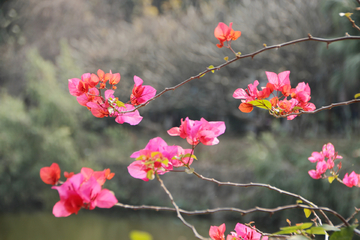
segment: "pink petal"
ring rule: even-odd
[[[100,208],[110,208],[114,206],[118,201],[112,192],[107,189],[103,189],[98,195],[96,198],[96,206]]]
[[[149,179],[147,177],[147,172],[145,170],[146,168],[144,164],[140,161],[135,161],[131,163],[127,168],[130,175],[135,178],[141,179],[145,181],[149,181]]]

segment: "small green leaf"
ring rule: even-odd
[[[227,55],[225,58],[224,56],[224,60],[227,62],[229,58]]]
[[[326,231],[340,231],[340,229],[336,227],[326,224],[324,224],[320,226],[316,226],[309,228],[311,229],[306,230],[307,233],[317,235],[315,234],[321,235],[325,235],[326,233]]]
[[[261,100],[255,100],[248,102],[247,103],[251,104],[256,107],[258,107],[264,109],[271,110],[272,106],[270,102],[271,101],[269,101],[265,99]]]
[[[153,159],[154,156],[161,155],[161,153],[159,152],[151,152],[151,156]]]
[[[193,158],[196,160],[197,160],[197,157],[195,155],[191,155],[190,153],[186,154],[182,157],[185,158],[190,158],[188,157]]]
[[[329,175],[328,180],[330,184],[334,181],[336,177],[334,176],[330,176]]]
[[[153,240],[152,236],[148,233],[147,232],[134,230],[135,231],[131,231],[129,235],[131,240]]]
[[[236,55],[238,57],[242,56],[241,55],[241,52],[237,52]]]
[[[214,67],[215,66],[211,65],[206,69],[210,70],[214,68]],[[216,71],[213,70],[210,72],[214,73]]]
[[[202,77],[205,76],[206,73],[203,73],[203,74],[198,77],[200,78]]]
[[[356,228],[356,225],[353,225],[353,226],[342,228],[341,227],[340,231],[335,232],[330,236],[330,240],[351,240],[353,236],[354,232],[354,228]]]
[[[194,168],[187,169],[186,167],[185,172],[188,174],[192,174],[194,172]]]
[[[304,211],[306,218],[310,218],[309,217],[311,214],[313,212],[309,209],[304,209]]]
[[[303,108],[299,106],[295,106],[295,108],[294,106],[292,110],[302,110]]]
[[[297,204],[301,204],[302,202],[302,200],[297,200],[296,202]]]
[[[311,239],[302,235],[295,235],[293,236],[292,236],[286,239],[289,240],[309,240]]]
[[[283,227],[279,229],[281,229],[281,231],[274,233],[274,235],[285,234],[295,233],[299,231],[300,230],[306,229],[312,226],[314,224],[310,222],[306,223],[302,223],[294,226]]]
[[[356,99],[360,97],[360,93],[356,93],[358,94],[355,94],[354,98]]]
[[[116,105],[119,107],[125,107],[125,104],[122,102],[118,100],[117,102],[116,100]]]

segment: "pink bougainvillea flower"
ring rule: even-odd
[[[169,171],[170,171],[175,167],[181,167],[185,165],[191,165],[193,160],[192,156],[184,156],[191,153],[193,149],[184,149],[178,145],[168,146],[166,142],[160,137],[157,137],[150,140],[144,149],[135,152],[129,157],[137,159],[128,166],[129,173],[132,177],[148,181],[154,178],[156,173],[160,175],[164,174]]]
[[[266,73],[269,83],[270,83],[274,86],[274,90],[278,91],[282,91],[283,90],[282,88],[286,85],[290,85],[290,78],[289,80],[290,71],[285,71],[278,74],[277,74],[273,72],[267,72],[266,70],[265,74]]]
[[[89,89],[88,93],[84,93],[76,98],[79,104],[83,106],[87,106],[87,103],[90,102],[95,102],[95,103],[100,101],[100,102],[102,101],[100,97],[99,96],[99,92],[97,88],[93,88]]]
[[[349,187],[357,186],[359,182],[359,178],[358,174],[357,174],[353,171],[349,176],[347,172],[342,180],[344,184]]]
[[[219,226],[211,226],[209,230],[209,236],[210,236],[212,240],[225,240],[224,234],[226,229],[225,223],[224,223]]]
[[[247,89],[245,89],[239,88],[234,91],[233,96],[236,99],[244,99],[246,102],[256,100],[258,96],[258,91],[257,87],[259,84],[258,80],[256,80],[255,79],[254,84],[249,84]]]
[[[53,210],[53,214],[57,217],[66,217],[72,214],[73,213],[77,214],[80,209],[84,206],[82,197],[80,195],[78,191],[80,187],[80,186],[83,182],[84,176],[80,173],[73,176],[60,186],[53,186],[52,188],[57,190],[59,194],[60,198],[60,201],[59,201],[54,205]]]
[[[264,240],[267,240],[268,238],[267,236],[263,236],[255,230],[242,224],[238,223],[237,223],[235,227],[235,230],[238,236],[242,238],[240,239],[247,240],[260,240],[260,238]],[[255,229],[255,226],[254,227]]]
[[[224,22],[220,22],[214,31],[214,35],[220,42],[221,43],[216,45],[218,46],[216,47],[221,48],[224,46],[224,42],[230,42],[233,40],[235,40],[241,36],[241,31],[235,31],[231,28],[233,23],[231,21],[228,27]]]
[[[324,159],[324,155],[323,157],[322,152],[313,152],[311,156],[311,157],[308,158],[309,161],[313,163],[320,161],[323,161]]]
[[[206,145],[215,145],[220,141],[216,138],[225,132],[226,126],[225,128],[225,123],[221,121],[217,122],[208,122],[203,118],[199,121],[195,120],[191,120],[187,117],[184,122],[182,118],[180,127],[174,127],[167,131],[170,136],[179,136],[186,139],[190,145],[196,145],[200,142]]]
[[[316,166],[316,170],[312,170],[308,171],[309,175],[314,179],[319,179],[323,176],[321,175],[324,174],[328,168],[328,166],[326,162],[324,161],[319,161]]]
[[[329,143],[327,144],[325,144],[322,149],[322,154],[326,157],[331,158],[342,159],[342,156],[338,155],[337,156],[337,152],[335,152],[335,148],[334,148],[333,144]]]
[[[95,172],[91,169],[85,168],[81,170],[83,173],[79,173],[68,177],[68,179],[60,186],[53,186],[52,188],[57,190],[59,194],[60,200],[54,205],[53,210],[53,214],[57,217],[66,217],[74,213],[77,214],[80,209],[84,208],[92,210],[96,207],[105,208],[109,208],[113,206],[117,203],[117,200],[112,192],[107,189],[102,189],[101,185],[96,177],[96,173],[102,173],[102,175],[109,175],[109,171],[105,170],[101,172]],[[82,174],[85,173],[86,177]]]
[[[133,88],[132,93],[130,97],[131,103],[133,105],[137,105],[145,103],[145,102],[154,97],[156,93],[156,89],[151,86],[147,85],[141,85],[143,84],[143,80],[137,76],[134,76],[134,81],[135,83]]]
[[[309,85],[304,83],[305,82],[300,82],[295,89],[291,89],[291,96],[292,98],[296,98],[299,102],[303,103],[307,103],[312,98],[310,97],[311,91]]]
[[[129,104],[125,104],[125,107],[116,107],[116,108],[118,112],[113,115],[117,117],[116,118],[115,121],[120,124],[122,124],[125,122],[131,125],[136,125],[140,123],[143,118],[142,116],[141,118],[139,111],[137,110],[133,111],[135,112],[121,113],[122,112],[129,111],[135,109],[135,108],[133,105]]]
[[[94,171],[93,169],[84,167],[81,169],[81,173],[84,177],[84,181],[86,181],[90,179],[92,177],[94,177],[101,186],[108,180],[112,179],[115,174],[110,172],[110,169],[106,169],[102,171]]]
[[[57,163],[53,163],[50,167],[44,167],[40,169],[40,177],[44,183],[54,185],[57,183],[60,178],[61,172],[59,165]]]

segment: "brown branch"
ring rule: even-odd
[[[350,15],[345,15],[351,23],[353,28],[358,29],[356,30],[360,31],[360,27],[356,25],[354,20],[352,19]]]
[[[192,229],[193,232],[196,238],[203,240],[212,240],[208,238],[205,238],[199,234],[194,226],[190,224],[183,218],[181,214],[180,209],[175,202],[173,198],[171,193],[170,192],[166,187],[161,179],[157,173],[156,176],[156,177],[158,181],[159,181],[161,186],[164,190],[168,196],[171,201],[171,202],[175,209],[177,214],[177,216],[183,223],[183,224]]]
[[[287,195],[301,200],[305,203],[306,203],[313,207],[317,207],[315,204],[300,195],[289,192],[270,185],[269,184],[257,183],[248,183],[244,184],[240,183],[224,182],[219,181],[213,178],[209,178],[205,177],[198,173],[194,171],[193,174],[200,178],[200,179],[212,182],[217,184],[220,186],[224,185],[228,186],[243,187],[258,187],[269,188],[267,189],[273,190],[281,194]],[[325,213],[321,210],[319,211],[326,220],[328,224],[333,225],[332,223]]]
[[[312,41],[321,42],[327,43],[327,46],[334,42],[348,40],[360,40],[360,36],[351,36],[347,35],[343,37],[340,37],[331,39],[327,39],[314,37],[309,34],[308,33],[308,37],[295,40],[275,45],[269,46],[264,45],[264,48],[258,50],[252,53],[247,54],[243,55],[238,55],[233,59],[226,62],[216,67],[209,69],[209,68],[198,74],[189,78],[178,84],[172,87],[166,88],[155,96],[144,103],[137,106],[132,110],[121,112],[126,113],[133,112],[136,110],[145,106],[152,101],[169,91],[173,91],[187,83],[195,79],[199,79],[200,78],[211,71],[218,70],[240,59],[247,58],[251,57],[253,59],[257,55],[263,52],[273,49],[277,49],[294,44],[302,42]]]

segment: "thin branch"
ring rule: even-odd
[[[203,240],[210,240],[212,239],[206,238],[205,238],[198,233],[195,227],[187,222],[182,216],[180,212],[180,209],[175,202],[173,198],[171,193],[170,192],[166,187],[161,179],[157,173],[156,175],[157,179],[160,183],[161,186],[164,190],[168,196],[171,201],[171,202],[175,209],[177,214],[177,216],[183,223],[183,224],[192,229],[193,232],[196,238]]]
[[[334,107],[349,105],[350,104],[360,102],[360,99],[351,99],[353,100],[345,101],[346,102],[333,103],[327,106],[324,106],[313,111],[301,111],[298,113],[292,113],[284,115],[278,116],[280,115],[270,114],[277,118],[281,118],[286,117],[292,115],[312,114],[325,110],[328,110],[333,108]]]
[[[340,37],[331,39],[327,39],[314,37],[309,34],[307,38],[302,38],[279,44],[275,45],[269,46],[264,45],[264,48],[258,50],[252,53],[247,54],[243,55],[238,55],[233,59],[226,62],[216,67],[209,69],[209,68],[198,74],[189,78],[178,84],[172,87],[166,88],[155,96],[144,103],[137,106],[132,110],[121,112],[126,113],[133,112],[136,110],[145,106],[150,102],[161,96],[165,93],[169,91],[173,91],[187,83],[195,79],[198,79],[202,77],[207,73],[211,71],[218,70],[240,59],[247,58],[251,57],[253,59],[257,55],[263,52],[273,49],[277,49],[294,44],[302,42],[312,41],[321,42],[327,43],[327,46],[334,42],[348,40],[360,40],[360,36],[351,36],[347,35],[343,37]]]
[[[269,184],[257,183],[248,183],[244,184],[240,183],[224,182],[219,181],[213,178],[209,178],[205,177],[198,173],[194,171],[193,174],[200,178],[200,179],[216,183],[220,186],[222,185],[240,187],[260,187],[267,188],[271,190],[273,190],[281,194],[287,195],[301,200],[305,203],[306,203],[313,207],[318,207],[313,203],[300,195],[289,192],[270,185]],[[319,211],[326,220],[328,224],[333,225],[332,223],[325,213],[321,210]]]

